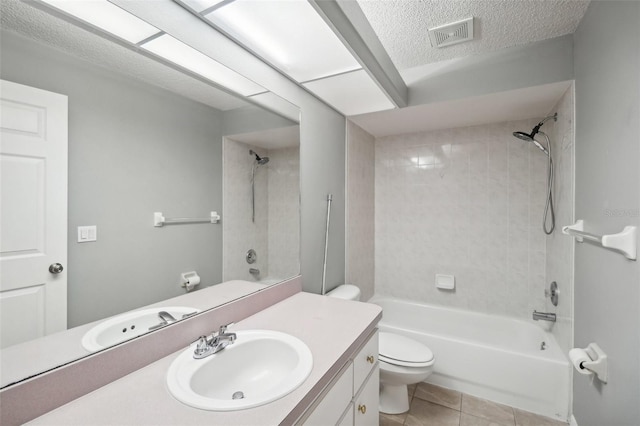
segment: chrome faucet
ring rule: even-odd
[[[552,322],[556,322],[556,314],[552,313],[545,313],[534,310],[533,314],[532,315],[533,320],[543,320]]]
[[[196,348],[193,357],[196,359],[201,359],[221,351],[236,340],[236,334],[226,332],[228,326],[232,325],[232,323],[221,326],[217,334],[214,334],[209,340],[206,336],[202,336],[198,339]]]
[[[177,321],[175,317],[174,317],[169,313],[165,311],[159,311],[158,315],[160,322],[157,324],[149,327],[148,330],[151,331],[160,328]]]
[[[169,313],[165,311],[160,311],[158,314],[159,317],[161,321],[165,324],[169,324],[177,321],[175,317],[174,317]]]

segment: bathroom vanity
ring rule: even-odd
[[[168,391],[166,382],[167,372],[171,364],[186,348],[154,362],[29,422],[34,425],[65,424],[93,425],[222,424],[226,425],[255,424],[337,424],[346,425],[377,424],[378,416],[377,405],[378,391],[377,324],[381,316],[381,309],[375,305],[329,298],[307,293],[298,292],[234,324],[228,331],[259,330],[272,330],[285,333],[298,338],[308,346],[313,356],[313,366],[306,380],[298,387],[280,399],[257,407],[235,411],[211,411],[193,408],[178,401]],[[190,336],[190,340],[197,340],[197,336]],[[210,332],[218,327],[212,324]]]
[[[378,346],[378,332],[376,329],[364,344],[353,356],[313,405],[307,411],[298,423],[310,426],[338,425],[343,426],[359,426],[377,424],[378,420],[379,385]]]

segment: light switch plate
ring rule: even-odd
[[[78,229],[78,237],[77,242],[80,243],[88,242],[97,241],[97,226],[78,226],[77,231]]]

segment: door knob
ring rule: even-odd
[[[366,405],[359,405],[358,407],[358,411],[363,414],[367,413],[366,412]]]
[[[62,265],[59,263],[54,263],[49,266],[49,272],[53,274],[57,274],[61,273],[64,269]]]

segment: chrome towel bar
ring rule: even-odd
[[[206,218],[188,218],[184,217],[176,218],[165,218],[162,212],[154,212],[154,227],[161,227],[165,225],[174,224],[184,224],[207,223],[218,223],[221,217],[214,211],[210,212],[210,217]]]
[[[633,226],[627,226],[620,232],[615,234],[599,235],[584,231],[584,220],[577,220],[574,225],[566,226],[562,227],[562,233],[575,237],[577,242],[582,242],[587,241],[603,247],[609,249],[617,251],[621,253],[627,258],[631,260],[636,260],[637,256],[637,227]]]

